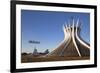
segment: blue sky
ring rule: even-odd
[[[47,49],[51,50],[50,51],[54,48],[63,40],[64,36],[63,29],[62,30],[63,25],[66,21],[66,24],[69,20],[71,23],[71,20],[72,16],[75,20],[76,23],[76,21],[79,17],[82,24],[81,27],[81,31],[80,33],[82,38],[89,43],[90,43],[90,14],[88,13],[84,13],[68,12],[64,12],[48,11],[44,11],[28,10],[21,10],[21,35],[22,45],[21,49],[22,47],[22,52],[30,52],[32,53],[34,49],[35,46],[39,52],[42,52],[46,50]],[[29,43],[29,39],[30,40],[40,41],[40,44],[33,44]]]

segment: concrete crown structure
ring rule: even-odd
[[[70,25],[68,27],[65,23],[63,26],[64,36],[64,40],[56,47],[58,48],[56,48],[48,54],[46,56],[50,57],[53,56],[59,56],[74,57],[89,57],[90,55],[90,45],[86,42],[81,39],[80,34],[80,23],[79,18],[75,24],[74,18],[72,21],[72,25],[68,24]]]

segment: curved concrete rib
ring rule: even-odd
[[[66,49],[66,48],[70,42],[71,40],[71,28],[68,29],[70,30],[66,29],[65,29],[67,33],[64,34],[68,34],[67,38],[68,36],[68,40],[67,41],[65,37],[65,40],[66,42],[64,43],[66,43],[60,54],[60,56],[63,56],[63,54]],[[66,27],[67,29],[67,26]]]
[[[81,44],[89,49],[90,49],[90,46],[85,43],[79,38],[77,29],[79,29],[77,28],[76,29],[76,30],[75,34],[77,39]],[[76,28],[77,26],[78,27],[79,22],[79,18],[76,25]]]
[[[68,30],[69,29],[65,29],[67,28],[63,26],[64,36],[65,36],[62,42],[58,44],[58,46],[56,48],[67,42],[70,36],[69,37],[70,34]]]
[[[52,50],[53,51],[45,56],[47,56],[53,53],[54,51],[55,50],[61,46],[62,44],[66,44],[68,42],[70,35],[69,31],[67,27],[66,25],[66,28],[63,24],[64,37],[65,36],[63,41],[57,45],[59,46],[56,47],[56,49]]]
[[[75,46],[79,56],[81,57],[81,54],[76,43],[75,39],[74,35],[75,37],[74,30],[74,21],[73,19],[73,23],[72,32],[72,36],[73,42]]]

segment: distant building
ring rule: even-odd
[[[49,53],[49,50],[48,49],[43,52],[38,52],[36,48],[37,47],[34,47],[33,56],[40,56],[45,55]]]
[[[38,55],[38,52],[35,46],[34,48],[33,55]]]
[[[49,52],[48,48],[47,51],[46,49],[44,53],[46,54],[50,53]]]

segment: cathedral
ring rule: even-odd
[[[64,38],[60,44],[49,53],[45,56],[48,57],[56,56],[55,57],[57,56],[60,57],[90,57],[90,44],[86,42],[81,38],[80,34],[81,30],[80,26],[81,24],[79,18],[75,24],[74,18],[72,21],[72,24],[67,24],[69,25],[64,24],[63,26]]]

